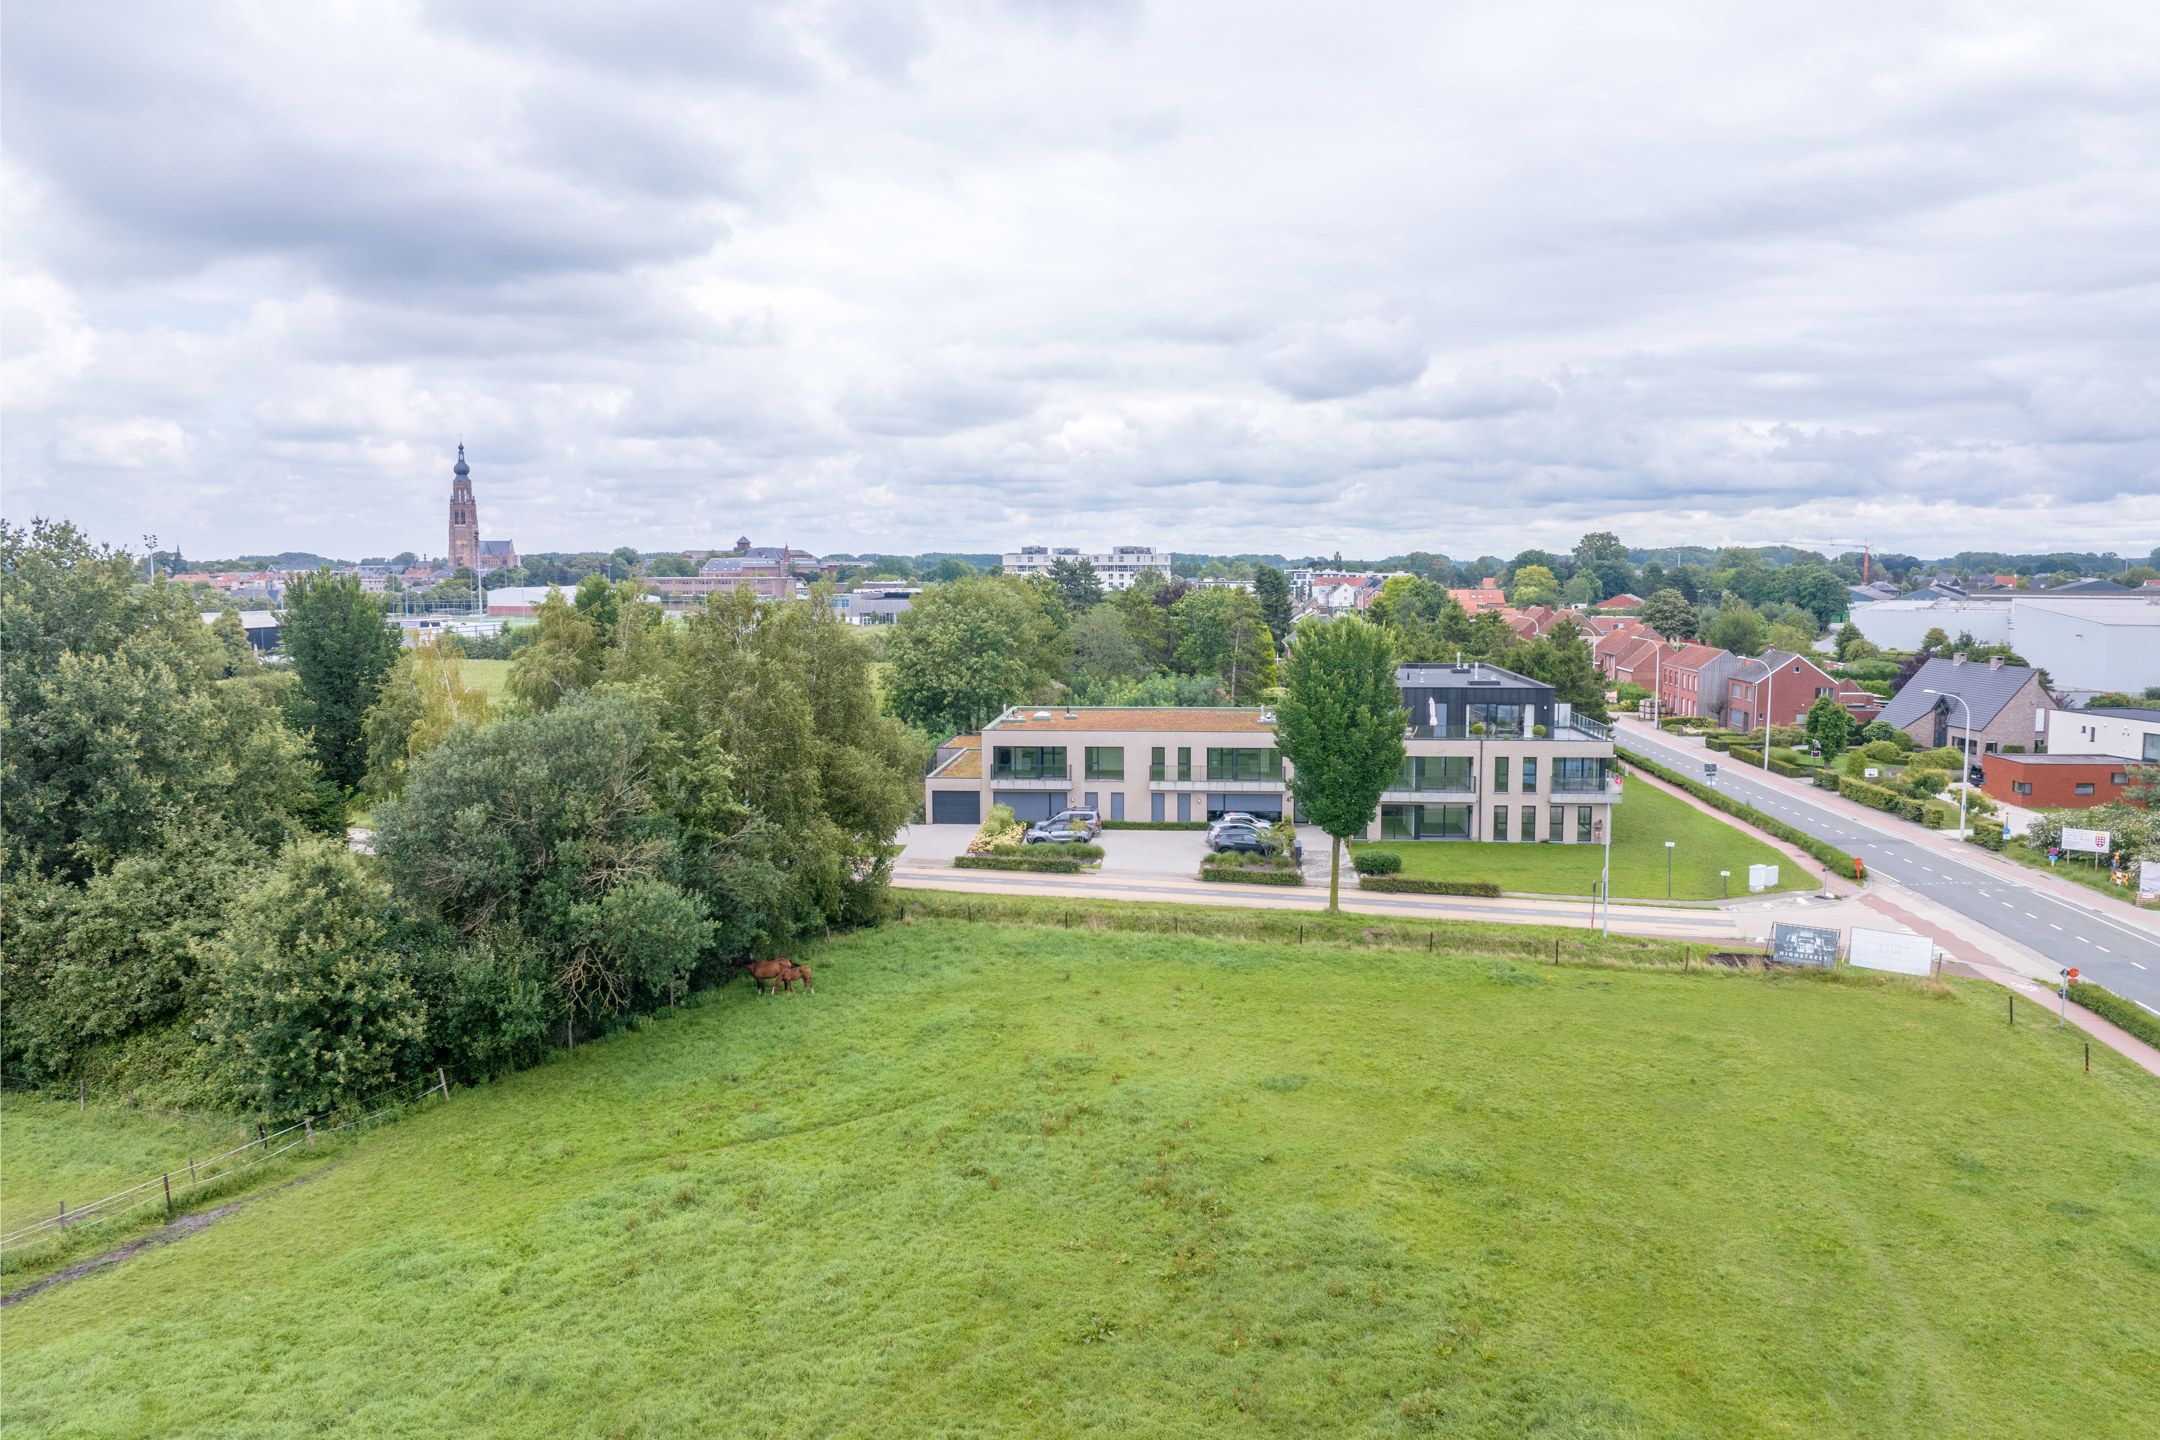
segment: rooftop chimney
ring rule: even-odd
[[[1989,657],[1989,667],[1991,670],[2000,669],[2004,664],[2004,657],[1998,655]]]
[[[1967,654],[1963,652],[1959,652],[1952,656],[1953,664],[1961,666],[1966,663],[1968,658]]]

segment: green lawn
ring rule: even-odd
[[[203,1161],[252,1137],[253,1129],[236,1118],[170,1116],[99,1102],[80,1112],[73,1100],[13,1091],[0,1098],[0,1234],[57,1212],[63,1201],[72,1208],[95,1201],[175,1166],[184,1171],[189,1156]]]
[[[498,707],[507,701],[511,660],[464,659],[461,663],[462,677],[465,684],[486,694]]]
[[[1552,967],[1475,956],[925,922],[850,937],[815,951],[816,994],[756,1000],[745,987],[361,1138],[305,1185],[278,1189],[200,1234],[12,1309],[4,1353],[9,1430],[26,1435],[593,1435],[598,1436],[1229,1435],[2146,1437],[2160,1432],[2160,1085],[2104,1052],[2082,1073],[2077,1040],[2037,1014],[2013,1031],[1992,988]]]
[[[1611,862],[1615,898],[1667,899],[1665,840],[1674,840],[1671,899],[1720,899],[1720,869],[1732,871],[1731,895],[1746,895],[1749,863],[1778,864],[1781,890],[1818,889],[1818,881],[1794,861],[1745,830],[1698,809],[1672,794],[1638,778],[1626,783],[1623,800],[1616,805]],[[1430,842],[1374,842],[1357,848],[1394,851],[1404,857],[1404,875],[1433,880],[1490,881],[1507,891],[1588,896],[1600,878],[1603,847],[1580,844]]]

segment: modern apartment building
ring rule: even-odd
[[[1031,545],[1003,556],[1003,573],[1024,577],[1048,573],[1057,561],[1086,562],[1092,566],[1105,591],[1128,590],[1142,572],[1153,570],[1168,578],[1172,572],[1172,555],[1144,545],[1122,545],[1103,553],[1082,552],[1075,548]]]
[[[957,736],[941,749],[926,783],[926,814],[933,823],[979,823],[991,804],[1005,803],[1022,819],[1045,818],[1070,805],[1092,805],[1106,820],[1201,822],[1231,810],[1278,816],[1290,808],[1289,769],[1275,742],[1273,712],[1262,708],[1015,707],[974,735]],[[1404,766],[1368,825],[1367,838],[1578,842],[1592,839],[1596,818],[1619,797],[1611,779],[1613,748],[1609,726],[1575,718],[1549,685],[1494,666],[1403,666],[1396,679],[1409,715]]]

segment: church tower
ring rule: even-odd
[[[480,569],[480,547],[476,505],[469,476],[470,471],[461,442],[454,468],[449,508],[448,541],[448,561],[451,568],[465,567],[477,575]]]

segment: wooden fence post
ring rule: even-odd
[[[444,1097],[447,1098],[448,1092],[447,1079],[442,1066],[438,1065],[438,1075],[440,1090]]]
[[[173,1211],[173,1205],[170,1187],[169,1173],[161,1177],[163,1181],[165,1206],[168,1220],[172,1219]]]
[[[190,1175],[190,1182],[193,1183],[197,1177],[196,1163],[191,1155],[188,1160]]]
[[[311,1117],[303,1117],[303,1124],[306,1134],[306,1142],[309,1147],[313,1147],[314,1141]]]
[[[86,1111],[86,1077],[78,1076],[78,1094],[79,1112]]]

